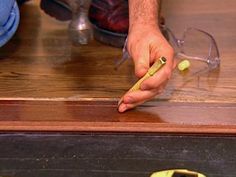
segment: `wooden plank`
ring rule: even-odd
[[[197,133],[211,133],[236,134],[236,104],[227,104],[191,103],[193,104],[184,103],[150,102],[126,113],[122,114],[117,112],[117,101],[55,101],[16,101],[6,100],[4,101],[0,101],[0,130],[9,131],[82,131],[98,131],[133,132],[146,132]]]

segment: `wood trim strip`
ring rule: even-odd
[[[97,132],[147,132],[170,133],[193,133],[198,134],[202,133],[231,134],[236,134],[236,104],[220,103],[181,103],[159,102],[150,102],[141,106],[134,110],[122,114],[117,112],[117,101],[100,100],[90,101],[39,101],[7,100],[0,100],[0,131],[81,131],[86,132],[90,131]]]
[[[3,131],[46,131],[51,132],[56,131],[67,132],[65,131],[93,132],[126,132],[143,133],[141,132],[149,133],[166,133],[197,134],[229,134],[236,135],[236,125],[228,126],[227,127],[218,125],[183,125],[164,123],[137,123],[117,122],[111,123],[113,122],[51,122],[47,121],[41,122],[29,121],[25,122],[19,121],[5,121],[0,123],[0,130]]]

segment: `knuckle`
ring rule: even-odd
[[[164,92],[164,89],[158,89],[157,92],[157,94],[160,94]]]
[[[161,85],[159,83],[155,82],[154,82],[148,86],[150,87],[148,88],[152,89],[156,89]]]
[[[138,68],[135,68],[135,76],[139,78],[143,75],[142,74]]]
[[[167,77],[167,79],[170,79],[172,71],[171,70],[168,66],[165,70],[165,74]]]

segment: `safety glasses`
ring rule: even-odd
[[[220,64],[220,60],[219,51],[215,40],[212,35],[206,32],[199,29],[193,28],[187,28],[180,39],[176,38],[173,32],[168,28],[166,28],[166,31],[168,35],[167,37],[169,42],[172,46],[174,49],[175,53],[175,57],[179,59],[186,59],[205,62],[210,70],[217,68]]]
[[[162,31],[164,31],[164,35],[174,49],[175,53],[175,59],[188,59],[194,61],[198,61],[203,62],[207,65],[209,70],[215,69],[215,68],[219,67],[220,63],[220,59],[219,52],[216,42],[212,35],[202,30],[194,28],[187,28],[184,32],[181,38],[177,38],[172,31],[168,28],[164,26],[162,26]],[[128,58],[130,57],[128,52],[127,49],[127,39],[124,44],[122,58],[115,63],[115,69],[118,69],[121,64]],[[195,67],[198,64],[195,64],[196,62],[194,63]]]

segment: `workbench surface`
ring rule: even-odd
[[[95,41],[85,46],[73,46],[68,38],[68,22],[59,22],[40,11],[38,0],[28,2],[21,7],[21,21],[17,33],[7,45],[0,49],[0,172],[0,176],[15,177],[54,177],[78,177],[147,177],[154,171],[177,168],[185,168],[201,172],[210,177],[236,177],[236,75],[236,32],[236,0],[163,0],[162,12],[168,25],[179,38],[186,27],[194,27],[202,29],[212,34],[215,38],[219,46],[221,61],[220,68],[211,72],[197,75],[186,81],[179,72],[175,71],[164,93],[133,110],[121,114],[117,112],[117,101],[135,82],[137,78],[133,75],[133,65],[130,59],[117,70],[114,70],[114,61],[121,56],[121,49],[110,47]]]

